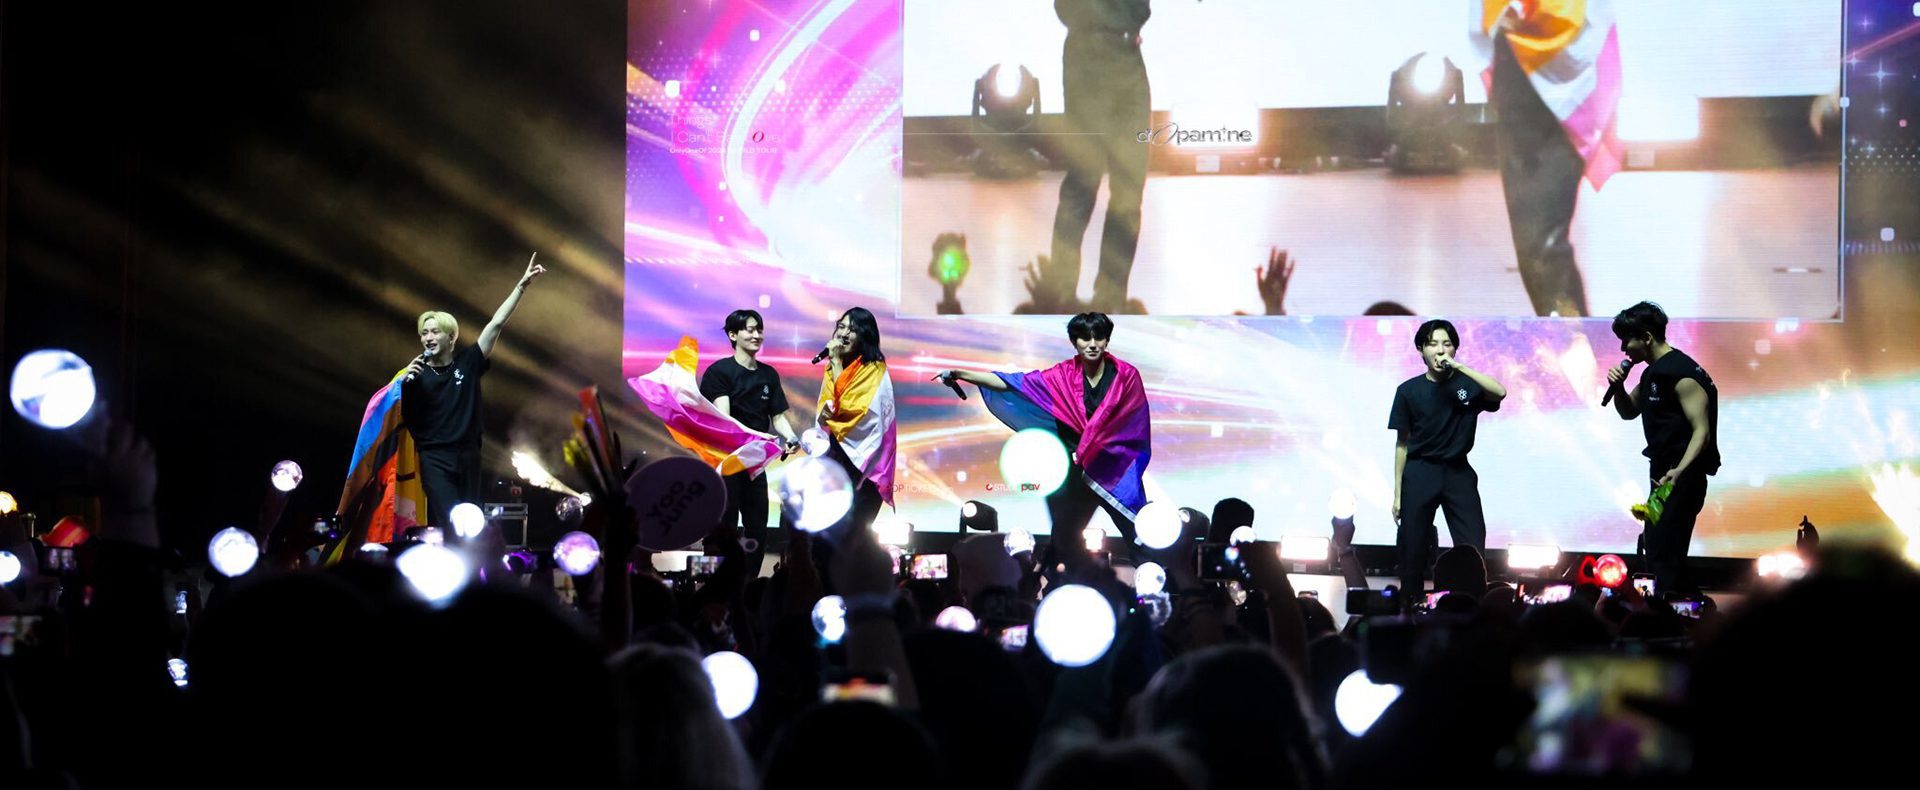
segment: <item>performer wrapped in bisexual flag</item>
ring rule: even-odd
[[[1054,551],[1072,569],[1091,561],[1081,537],[1096,508],[1104,509],[1133,546],[1135,517],[1146,501],[1142,477],[1151,457],[1150,408],[1138,369],[1106,352],[1115,325],[1106,314],[1092,312],[1075,315],[1066,325],[1076,355],[1047,369],[1022,373],[945,370],[935,377],[945,382],[965,381],[977,385],[991,413],[1015,431],[1038,427],[1055,433],[1072,454],[1064,483],[1047,497]]]

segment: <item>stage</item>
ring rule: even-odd
[[[1533,313],[1517,272],[1499,175],[1491,170],[1465,170],[1457,174],[1401,176],[1379,167],[1306,174],[1148,176],[1143,202],[1143,228],[1129,293],[1156,316],[1263,314],[1253,276],[1273,246],[1288,249],[1299,261],[1284,304],[1289,315],[1359,315],[1375,302],[1396,301],[1420,315],[1527,316]],[[1645,298],[1659,302],[1674,316],[1727,319],[1834,319],[1841,310],[1838,234],[1839,174],[1830,162],[1790,168],[1730,171],[1628,171],[1615,175],[1598,194],[1583,181],[1573,238],[1592,311],[1606,314]],[[900,312],[931,315],[941,298],[939,284],[925,274],[932,243],[941,232],[965,233],[973,269],[957,294],[966,314],[1006,314],[1025,299],[1023,266],[1048,250],[1061,172],[1045,172],[1027,180],[988,181],[957,174],[904,178]],[[1105,201],[1104,189],[1082,248],[1080,297],[1091,295]]]

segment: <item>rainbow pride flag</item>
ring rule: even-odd
[[[652,413],[663,422],[671,437],[679,444],[694,453],[724,476],[745,472],[756,478],[782,454],[779,444],[745,427],[702,396],[695,375],[698,359],[698,343],[693,337],[683,336],[679,345],[654,372],[630,379],[629,383]]]
[[[327,564],[336,563],[365,543],[388,543],[407,528],[421,524],[420,514],[425,511],[426,499],[419,471],[419,457],[412,439],[402,421],[401,386],[405,373],[404,368],[370,398],[360,427],[338,509],[343,518],[342,539],[327,552]]]
[[[1517,62],[1544,103],[1555,115],[1586,164],[1585,177],[1598,189],[1623,166],[1624,151],[1616,133],[1618,108],[1622,90],[1622,73],[1613,0],[1478,0],[1482,9],[1474,35],[1477,44],[1490,53],[1495,38],[1504,35]],[[1491,86],[1492,67],[1482,77]]]

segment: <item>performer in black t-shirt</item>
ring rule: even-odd
[[[416,327],[424,352],[407,366],[401,395],[402,418],[419,452],[422,483],[429,501],[423,523],[445,526],[451,524],[449,513],[455,505],[465,502],[476,503],[480,492],[480,452],[482,440],[481,378],[490,368],[489,358],[504,326],[513,313],[529,284],[546,270],[531,258],[526,270],[480,334],[475,345],[455,349],[460,330],[452,314],[427,310],[416,319]]]
[[[1667,316],[1658,305],[1643,301],[1616,314],[1612,327],[1628,360],[1608,371],[1608,397],[1623,420],[1641,417],[1653,489],[1672,484],[1660,518],[1646,527],[1643,539],[1658,591],[1684,593],[1695,591],[1688,576],[1686,560],[1696,519],[1704,504],[1708,476],[1715,474],[1722,463],[1717,446],[1717,386],[1693,358],[1666,343]],[[1624,389],[1624,382],[1631,365],[1642,362],[1650,363],[1632,392]]]
[[[778,372],[771,365],[756,360],[764,341],[764,322],[757,310],[741,309],[728,314],[724,327],[733,349],[733,355],[714,362],[701,377],[700,393],[748,429],[772,439],[777,437],[790,447],[798,441],[786,414],[789,408]],[[756,559],[763,556],[769,513],[767,481],[745,471],[724,477],[729,502],[721,522],[728,525],[740,524],[743,534],[762,545],[752,556]],[[750,569],[757,574],[758,565]]]
[[[1436,510],[1442,509],[1455,546],[1469,545],[1484,552],[1486,530],[1476,473],[1466,459],[1474,443],[1478,414],[1497,410],[1507,391],[1499,382],[1453,358],[1459,346],[1459,333],[1449,321],[1437,319],[1425,322],[1417,331],[1413,342],[1425,363],[1425,372],[1402,383],[1396,390],[1388,427],[1396,431],[1393,515],[1398,526],[1401,587],[1407,601],[1415,600],[1422,589],[1436,539],[1434,521]]]

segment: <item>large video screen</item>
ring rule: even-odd
[[[1326,533],[1330,500],[1353,496],[1359,543],[1392,544],[1393,434],[1386,427],[1395,385],[1422,372],[1412,335],[1423,317],[1448,316],[1462,329],[1461,357],[1511,391],[1504,409],[1482,417],[1474,453],[1492,546],[1544,540],[1575,549],[1631,550],[1640,528],[1627,511],[1649,488],[1640,427],[1599,406],[1607,369],[1621,358],[1607,318],[1645,298],[1676,316],[1669,340],[1702,362],[1720,386],[1722,456],[1692,547],[1694,555],[1751,556],[1789,543],[1803,514],[1832,536],[1914,528],[1920,379],[1908,234],[1920,232],[1900,177],[1863,148],[1907,136],[1914,49],[1884,46],[1910,4],[1622,0],[1573,4],[1612,11],[1582,28],[1608,31],[1619,71],[1617,171],[1579,174],[1573,215],[1555,240],[1571,250],[1589,319],[1537,308],[1520,260],[1502,167],[1516,152],[1490,102],[1480,1],[1389,0],[1358,13],[1342,4],[1161,0],[1136,35],[1151,90],[1150,125],[1253,131],[1250,146],[1150,140],[1135,261],[1117,308],[1112,353],[1140,368],[1154,415],[1148,498],[1206,510],[1226,496],[1251,502],[1262,538]],[[811,420],[822,373],[808,362],[848,306],[876,312],[899,403],[898,512],[924,531],[954,530],[961,501],[992,503],[1006,525],[1047,532],[1043,498],[1006,485],[998,461],[1009,431],[974,399],[962,401],[928,377],[938,369],[1033,370],[1070,356],[1064,315],[1116,296],[1099,290],[1108,185],[1088,212],[1071,289],[1046,289],[1059,197],[1066,170],[1051,139],[1076,136],[1063,112],[1065,23],[1041,0],[770,0],[754,3],[630,2],[623,368],[629,377],[654,370],[685,334],[701,342],[701,368],[729,352],[721,322],[733,308],[756,308],[768,321],[766,360],[780,372],[798,425]],[[1039,82],[1028,130],[976,129],[975,92],[1002,92],[990,68]],[[1434,85],[1421,62],[1459,92],[1438,150],[1428,129],[1394,129],[1432,116],[1417,97],[1389,109],[1395,84]],[[993,140],[1033,145],[1010,155]],[[1525,79],[1538,102],[1554,93]]]
[[[1065,292],[1113,312],[1200,316],[1237,314],[1353,315],[1395,309],[1460,316],[1574,315],[1632,298],[1656,298],[1674,315],[1704,318],[1833,318],[1839,310],[1839,140],[1808,124],[1809,110],[1837,91],[1842,37],[1841,0],[1606,0],[1566,4],[1575,18],[1544,17],[1516,55],[1527,90],[1559,115],[1541,122],[1490,101],[1494,45],[1482,0],[1385,0],[1361,4],[1218,0],[1147,3],[906,0],[902,105],[906,124],[900,311],[913,314],[1055,312]],[[1525,130],[1559,120],[1571,135],[1596,138],[1617,174],[1554,167],[1555,148]],[[952,297],[926,271],[939,239],[964,235],[972,270]],[[1283,249],[1296,264],[1283,307],[1263,299],[1254,271]],[[1029,269],[1060,285],[1036,296],[1027,286]]]

